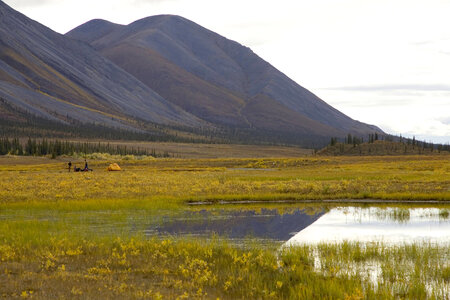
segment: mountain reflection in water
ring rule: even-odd
[[[263,209],[257,210],[212,210],[190,211],[181,217],[174,218],[172,217],[163,218],[161,225],[154,230],[149,230],[148,233],[155,232],[162,235],[198,235],[205,236],[215,234],[233,239],[239,239],[248,237],[281,241],[286,241],[297,233],[310,225],[323,215],[323,210],[315,214],[308,213],[304,210],[296,209],[281,214],[277,209]]]

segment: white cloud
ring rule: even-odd
[[[369,123],[377,125],[385,131],[389,133],[420,138],[432,141],[445,143],[450,142],[450,118],[449,114],[450,100],[450,91],[443,92],[426,90],[419,93],[405,93],[394,90],[385,90],[379,91],[367,89],[360,90],[340,90],[336,91],[324,90],[318,90],[317,93],[320,97],[327,99],[330,104],[353,118]]]
[[[39,1],[33,0],[16,0],[12,1],[3,1],[14,7],[17,10],[25,9],[29,8],[46,6],[55,4],[59,0],[37,0]]]
[[[438,118],[436,119],[441,122],[441,123],[446,125],[450,125],[450,116],[444,116],[446,117]]]

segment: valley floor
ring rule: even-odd
[[[39,299],[81,298],[85,299],[192,298],[215,298],[354,299],[427,298],[448,299],[449,273],[449,247],[426,245],[400,246],[394,250],[379,244],[372,248],[362,245],[323,245],[314,249],[308,246],[294,248],[279,253],[279,244],[264,247],[256,242],[238,246],[216,237],[210,239],[162,237],[150,238],[128,232],[107,233],[85,224],[84,215],[101,218],[117,218],[119,223],[143,212],[149,217],[158,215],[162,211],[174,213],[186,207],[189,202],[211,202],[215,208],[222,201],[275,201],[279,200],[314,201],[321,205],[323,200],[375,199],[385,201],[439,202],[447,216],[450,202],[450,156],[341,157],[241,158],[168,158],[162,159],[130,157],[124,158],[106,155],[96,160],[87,160],[93,172],[78,173],[68,172],[67,161],[83,167],[84,159],[60,158],[55,160],[32,157],[0,157],[0,297],[7,298],[29,297]],[[384,281],[376,285],[355,274],[342,272],[342,262],[368,262],[379,261],[383,271]],[[325,263],[321,272],[314,270],[315,253],[319,253]],[[116,161],[122,168],[122,172],[107,172],[106,167]],[[393,267],[398,258],[409,262],[401,266]],[[431,293],[426,282],[439,282]],[[79,224],[76,231],[72,224]]]
[[[142,158],[113,156],[107,155],[97,155],[101,160],[88,160],[89,166],[95,172],[81,173],[68,172],[68,160],[79,167],[84,167],[84,159],[61,158],[56,160],[33,157],[0,157],[0,205],[18,204],[35,205],[42,203],[55,203],[59,205],[84,205],[93,201],[107,205],[111,202],[150,207],[155,203],[180,204],[196,201],[275,200],[373,199],[387,200],[450,201],[450,155],[420,156],[334,157],[262,158],[176,159],[178,158],[156,159],[149,157]],[[113,162],[118,162],[124,171],[115,173],[107,172],[107,166]]]

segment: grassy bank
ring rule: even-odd
[[[31,297],[35,299],[77,298],[90,299],[159,299],[168,298],[275,299],[390,299],[394,298],[411,299],[445,299],[449,294],[450,267],[448,263],[450,254],[447,247],[443,249],[430,245],[407,245],[390,248],[380,245],[343,244],[335,245],[301,246],[278,251],[261,247],[255,244],[239,248],[220,241],[143,239],[139,237],[131,238],[118,238],[78,239],[72,236],[52,238],[46,241],[24,243],[11,241],[0,246],[0,296],[7,298]],[[371,280],[368,265],[378,267],[379,273],[375,280]]]

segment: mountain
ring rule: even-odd
[[[100,54],[87,44],[61,35],[19,13],[0,1],[0,99],[0,116],[12,120],[22,118],[12,112],[18,109],[28,114],[68,125],[73,121],[89,124],[93,123],[130,130],[140,130],[137,122],[147,122],[177,126],[201,126],[204,122],[175,105],[169,102],[146,85]]]
[[[376,132],[382,132],[379,128],[356,121],[335,109],[307,90],[296,83],[247,48],[234,41],[229,40],[182,17],[170,15],[160,15],[142,19],[125,26],[111,23],[103,20],[92,20],[70,31],[66,35],[72,38],[88,42],[103,55],[143,82],[167,100],[199,118],[218,125],[264,132],[274,135],[322,137],[343,136],[349,133],[360,135]]]
[[[322,145],[328,142],[331,136],[362,135],[375,132],[382,133],[377,127],[355,121],[341,113],[290,79],[247,48],[179,16],[163,15],[142,19],[125,26],[98,19],[87,22],[64,35],[59,34],[19,13],[0,1],[0,135],[16,134],[45,136],[49,133],[71,132],[67,136],[94,136],[100,132],[111,137],[110,129],[125,137],[134,138],[136,134],[173,138],[194,141],[207,140],[216,141],[258,143],[264,142],[300,144],[305,146]]]

